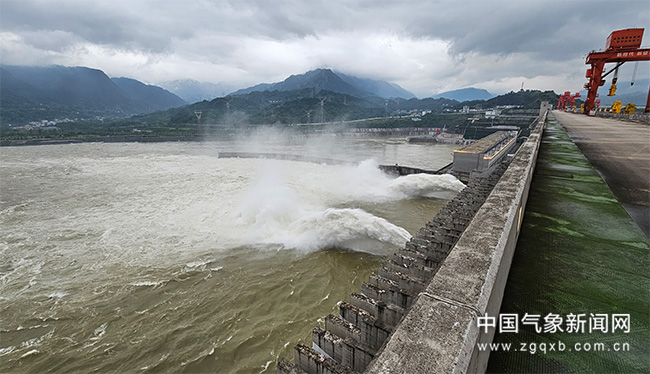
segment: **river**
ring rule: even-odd
[[[300,342],[310,345],[311,329],[353,292],[379,267],[382,260],[410,237],[463,187],[450,176],[420,175],[392,178],[379,172],[377,164],[400,164],[434,170],[450,162],[454,145],[410,144],[403,138],[288,138],[273,132],[261,132],[249,138],[230,142],[96,143],[0,148],[0,372],[166,372],[273,373],[277,357],[292,357],[293,346]],[[359,162],[354,166],[336,166],[294,161],[217,158],[219,151],[268,152],[294,154]]]

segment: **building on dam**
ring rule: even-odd
[[[517,131],[497,131],[461,149],[454,151],[453,156],[453,166],[451,170],[459,179],[467,181],[471,173],[477,172],[481,173],[489,170],[499,163],[515,146],[518,133]]]

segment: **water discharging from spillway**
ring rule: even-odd
[[[310,331],[317,319],[335,310],[337,301],[358,289],[385,256],[403,244],[464,185],[449,176],[421,175],[391,178],[379,172],[375,159],[362,162],[357,166],[333,166],[277,160],[217,159],[216,152],[233,145],[190,143],[129,144],[124,143],[2,148],[0,173],[0,372],[92,372],[271,372],[278,355],[288,356],[297,342],[308,342]],[[449,161],[449,147],[410,145],[404,142],[346,140],[340,145],[354,161],[372,157],[384,163],[416,161],[415,166],[437,168]],[[269,149],[295,154],[306,153],[304,145],[269,145]],[[428,165],[417,165],[418,157],[426,157]]]

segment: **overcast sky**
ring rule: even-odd
[[[526,88],[578,91],[586,81],[584,59],[589,50],[604,48],[606,37],[615,29],[650,26],[650,1],[573,1],[493,0],[417,1],[257,0],[0,0],[0,62],[4,64],[86,66],[101,69],[111,76],[131,77],[150,84],[186,78],[215,83],[224,82],[239,88],[259,83],[280,81],[291,75],[322,67],[358,76],[395,82],[420,97],[471,86],[499,93]],[[628,80],[632,77],[633,63],[621,67],[619,80]],[[649,63],[643,62],[638,66],[637,79],[650,77]],[[650,45],[650,32],[646,32],[644,46]]]

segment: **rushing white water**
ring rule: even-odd
[[[362,161],[357,167],[344,167],[337,176],[333,177],[330,188],[337,191],[341,195],[348,199],[353,200],[380,202],[399,200],[421,197],[442,197],[447,198],[454,195],[464,188],[464,184],[451,175],[414,174],[395,178],[389,176],[379,170],[377,161],[373,159]]]
[[[321,169],[334,169],[334,173],[330,173],[323,178],[323,170],[319,171],[319,179],[308,177],[304,179],[310,186],[300,185],[301,189],[311,189],[310,200],[301,203],[299,192],[282,180],[282,173],[278,168],[279,163],[275,161],[265,161],[267,167],[259,181],[243,195],[237,214],[237,223],[246,229],[242,236],[244,245],[279,244],[284,247],[306,251],[337,247],[358,250],[371,250],[381,244],[388,244],[390,248],[404,245],[411,235],[404,229],[360,209],[336,208],[319,205],[326,203],[340,205],[352,201],[381,202],[426,196],[432,197],[459,191],[465,186],[452,176],[424,175],[411,175],[392,179],[380,171],[376,160],[368,160],[355,167],[349,166],[332,168],[320,166]]]
[[[267,363],[287,354],[318,317],[328,314],[339,299],[357,289],[378,264],[380,257],[400,246],[452,196],[464,186],[449,176],[421,175],[392,178],[377,170],[377,161],[371,159],[354,166],[332,166],[290,161],[216,158],[216,153],[232,144],[166,143],[162,144],[87,144],[56,146],[1,148],[0,174],[0,371],[129,372],[143,370],[209,372],[256,372],[273,370]],[[341,141],[338,149],[354,150],[353,159],[377,158],[384,164],[415,154],[448,154],[448,148],[418,148],[402,143]],[[304,154],[305,145],[269,145],[272,151]],[[433,168],[441,166],[448,160],[443,158]]]

